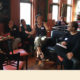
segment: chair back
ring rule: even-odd
[[[6,58],[5,54],[0,53],[0,70],[4,69],[3,68],[3,64],[6,59],[7,61],[7,56]]]
[[[7,55],[7,62],[6,59],[3,65],[5,65],[3,66],[10,65],[16,67],[16,70],[19,70],[19,65],[20,57],[20,53],[17,54]]]

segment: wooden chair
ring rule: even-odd
[[[28,55],[30,54],[23,49],[16,49],[18,50],[13,50],[13,54],[17,54],[20,53],[20,61],[24,61],[26,65],[26,69],[27,69],[28,63]],[[10,55],[12,55],[12,52],[10,52]]]
[[[17,54],[7,55],[7,61],[6,59],[3,65],[3,70],[21,70],[23,66],[23,62],[20,61],[20,53]]]
[[[0,53],[0,70],[3,70],[3,65],[4,61],[8,58],[5,56],[5,54]]]

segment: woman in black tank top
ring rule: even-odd
[[[37,23],[35,27],[37,27],[35,29],[36,33],[36,37],[34,42],[36,51],[37,51],[37,58],[38,62],[39,60],[43,60],[44,59],[44,55],[41,49],[42,45],[46,44],[45,43],[46,38],[47,34],[48,28],[45,22],[43,22],[42,17],[40,14],[38,17],[37,15]]]
[[[39,28],[37,24],[36,27],[36,36],[42,36],[40,37],[45,36],[47,35],[47,32],[42,22],[42,26]]]
[[[31,35],[35,33],[36,31],[36,35],[34,43],[35,47],[34,48],[36,49],[37,55],[37,60],[43,60],[44,59],[44,55],[41,49],[42,46],[45,42],[48,29],[49,30],[45,22],[43,22],[42,17],[41,15],[38,15],[36,19],[36,23],[35,28],[31,31],[33,32],[26,32],[27,34],[31,34]]]

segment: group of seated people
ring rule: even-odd
[[[44,59],[45,61],[44,56],[44,52],[42,51],[42,47],[45,43],[46,45],[47,37],[47,33],[49,30],[49,29],[46,23],[44,22],[43,22],[41,14],[40,16],[39,14],[36,18],[36,23],[33,29],[30,27],[32,26],[26,25],[26,23],[24,19],[21,20],[21,26],[19,27],[16,26],[12,20],[9,21],[8,30],[7,28],[6,33],[10,33],[12,37],[13,36],[14,36],[14,40],[12,44],[13,51],[14,50],[18,48],[18,44],[21,42],[24,43],[24,41],[28,41],[29,43],[27,46],[31,45],[34,46],[34,50],[36,50],[36,56],[37,54],[36,58],[37,57],[36,61],[38,62],[40,59],[43,63]],[[61,53],[57,53],[57,55],[59,55],[64,58],[63,62],[64,66],[64,69],[73,69],[74,66],[74,69],[77,69],[76,65],[78,64],[76,64],[80,59],[80,44],[79,46],[80,42],[80,33],[77,31],[78,25],[76,21],[72,21],[74,22],[70,22],[69,26],[68,24],[68,30],[67,28],[68,33],[64,36],[62,41],[60,42],[61,44],[62,45],[67,47],[67,51],[66,53],[62,53],[61,55]],[[59,20],[56,25],[55,23],[56,26],[67,25],[67,24],[62,17],[60,22]],[[54,42],[53,38],[50,39]],[[34,37],[35,34],[35,39]]]

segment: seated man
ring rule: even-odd
[[[21,41],[19,30],[20,29],[16,26],[12,20],[10,20],[9,23],[8,27],[6,31],[6,33],[10,33],[10,35],[14,37],[14,42],[13,40],[12,47],[13,49],[17,49],[18,47],[18,45]]]
[[[76,69],[80,68],[78,64],[77,66],[78,60],[80,60],[80,32],[77,32],[78,25],[77,22],[74,21],[70,23],[68,29],[68,31],[71,33],[66,36],[65,37],[63,42],[61,42],[62,45],[67,46],[67,53],[61,54],[57,54],[63,57],[64,59],[63,64],[64,62],[64,68],[67,69]]]

